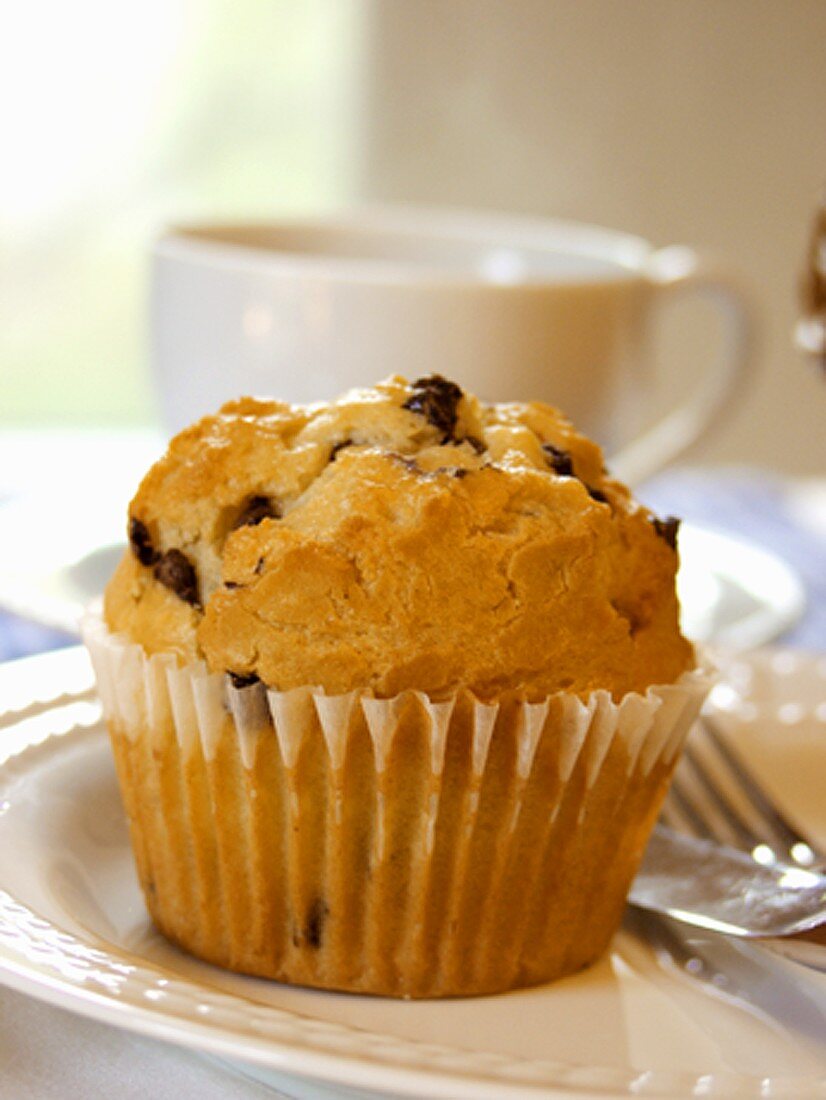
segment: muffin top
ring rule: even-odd
[[[230,672],[238,685],[259,680],[280,691],[310,683],[334,694],[361,688],[383,697],[411,688],[436,696],[464,687],[485,700],[513,690],[532,699],[563,689],[582,695],[602,687],[616,697],[675,679],[693,663],[691,645],[680,635],[675,589],[677,520],[655,518],[605,471],[601,451],[553,408],[542,403],[486,405],[438,375],[409,383],[397,376],[329,403],[303,407],[247,397],[232,401],[177,436],[142,482],[129,510],[129,547],[107,589],[103,606],[108,629],[126,635],[150,652],[172,652],[183,662],[203,658],[212,670]]]

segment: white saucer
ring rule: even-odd
[[[590,970],[555,984],[502,996],[438,1002],[401,1002],[299,989],[229,974],[183,955],[154,932],[146,917],[135,879],[114,774],[84,654],[73,649],[0,667],[0,699],[19,710],[0,719],[0,981],[59,1006],[124,1028],[229,1059],[294,1097],[357,1096],[366,1092],[457,1100],[525,1100],[529,1097],[723,1096],[728,1097],[826,1096],[826,978],[759,948],[696,932],[677,933],[693,961],[686,970],[627,923],[608,956]],[[822,777],[826,772],[826,660],[781,652],[741,659],[732,671],[732,688],[721,695],[721,718],[748,749],[756,768],[791,805],[821,843],[826,843],[826,804],[822,798]],[[704,969],[707,981],[690,976]]]
[[[0,607],[41,624],[77,635],[79,618],[91,601],[101,594],[122,553],[123,514],[106,507],[79,509],[76,500],[52,500],[46,509],[39,499],[23,498],[0,506]],[[793,571],[776,556],[747,542],[685,523],[680,529],[681,571],[678,579],[685,633],[695,641],[718,643],[739,650],[766,644],[793,626],[803,612],[805,601],[802,585]]]

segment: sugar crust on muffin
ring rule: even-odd
[[[677,565],[675,522],[654,517],[605,471],[601,451],[552,407],[541,403],[487,405],[437,375],[410,384],[397,376],[329,403],[303,407],[250,398],[235,400],[180,434],[144,479],[130,507],[130,545],[106,591],[104,613],[109,630],[127,635],[150,653],[173,652],[183,662],[204,658],[211,670],[232,673],[238,683],[260,681],[280,691],[312,683],[332,694],[364,689],[386,698],[411,687],[436,697],[464,687],[483,699],[514,691],[532,698],[563,690],[583,695],[605,688],[616,697],[675,680],[694,663],[691,645],[680,634],[674,581]]]

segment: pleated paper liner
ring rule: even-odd
[[[533,704],[512,696],[484,704],[465,691],[435,702],[412,690],[385,701],[360,692],[331,697],[309,686],[278,693],[257,684],[240,690],[199,663],[180,668],[169,654],[150,656],[90,616],[84,628],[109,729],[143,892],[153,920],[168,937],[198,957],[234,970],[307,986],[410,997],[482,994],[546,981],[586,966],[602,953],[620,921],[626,897],[683,741],[711,683],[706,669],[685,673],[679,681],[613,702],[608,692],[596,691],[586,702],[563,692]]]

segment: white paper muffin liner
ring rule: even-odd
[[[512,697],[485,704],[464,691],[435,701],[413,690],[385,700],[357,692],[331,696],[310,685],[281,693],[256,685],[239,689],[199,661],[180,668],[171,654],[147,656],[139,646],[109,632],[99,616],[88,616],[83,626],[115,755],[141,882],[150,912],[163,932],[197,955],[233,969],[302,984],[405,996],[435,996],[489,992],[550,979],[584,966],[603,950],[615,928],[683,740],[712,683],[708,667],[686,672],[679,680],[614,702],[608,692],[596,691],[585,701],[565,692],[531,703]]]

